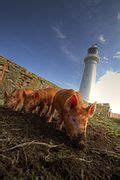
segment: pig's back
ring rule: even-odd
[[[31,89],[26,89],[24,90],[26,95],[28,95],[33,93],[33,90]]]
[[[45,88],[47,89],[43,89],[46,93],[50,95],[51,94],[56,94],[57,90],[56,90],[53,88]]]
[[[46,98],[49,99],[53,98],[57,92],[58,91],[53,88],[45,88],[47,89],[43,89],[43,91],[46,95]]]
[[[47,104],[51,104],[51,102],[57,91],[58,90],[56,90],[53,88],[46,88],[42,89],[39,89],[38,91],[40,99],[40,101],[43,101],[49,103]]]
[[[75,91],[71,89],[61,89],[63,90],[59,90],[56,94],[53,101],[54,101],[54,106],[55,104],[56,109],[61,108],[63,108],[64,105],[67,100],[68,99],[73,95],[75,94]]]
[[[57,92],[58,91],[53,88],[46,88],[45,93],[46,91],[46,101],[48,105],[51,105],[53,101],[53,99],[55,95]]]

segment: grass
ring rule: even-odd
[[[96,127],[101,127],[106,129],[112,136],[116,137],[120,137],[120,121],[119,119],[115,119],[107,117],[102,116],[94,115],[94,117],[90,119],[90,124]]]

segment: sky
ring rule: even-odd
[[[92,44],[97,43],[98,45],[101,60],[97,67],[97,72],[96,83],[92,97],[92,100],[103,101],[110,104],[113,112],[120,113],[120,71],[120,0],[0,0],[0,55],[5,57],[26,68],[30,71],[50,81],[63,88],[72,88],[76,90],[79,90],[81,80],[84,68],[84,59],[87,54],[87,50]]]

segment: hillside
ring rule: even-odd
[[[120,175],[120,158],[119,154],[120,150],[120,139],[120,121],[118,120],[108,118],[103,115],[99,115],[96,113],[94,117],[90,120],[87,131],[87,145],[85,149],[81,150],[72,145],[70,141],[67,137],[64,131],[60,132],[55,128],[56,122],[55,120],[53,124],[48,124],[45,117],[41,118],[39,116],[31,114],[23,114],[19,112],[15,112],[11,110],[1,107],[0,110],[0,179],[43,179],[48,180],[69,179],[84,180],[88,180],[119,179]]]
[[[59,89],[59,87],[45,79],[34,74],[30,72],[26,69],[15,63],[10,60],[7,59],[1,56],[0,57],[0,104],[3,104],[3,97],[4,91],[10,92],[10,93],[15,89],[30,88],[34,90],[41,88],[48,87],[54,87],[58,89]]]

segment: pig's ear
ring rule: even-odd
[[[70,111],[68,110],[75,108],[77,105],[78,101],[76,95],[72,95],[66,102],[64,106],[66,110]]]
[[[36,91],[34,95],[35,99],[38,99],[39,97],[39,93],[37,92]]]
[[[96,102],[90,105],[86,108],[88,115],[90,118],[92,117],[96,109]]]
[[[6,98],[10,95],[7,94],[9,93],[5,91],[4,93],[4,97]]]
[[[76,95],[73,95],[70,99],[70,107],[71,109],[77,106],[77,99]]]

